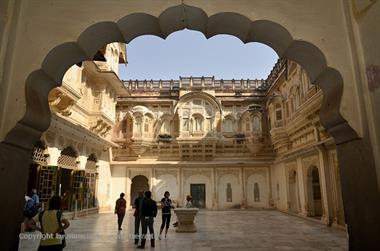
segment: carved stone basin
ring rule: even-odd
[[[176,231],[177,232],[189,232],[187,233],[195,232],[197,231],[194,222],[195,215],[198,213],[199,209],[197,208],[175,208],[174,211],[177,217],[178,221],[178,225]]]

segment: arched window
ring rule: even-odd
[[[250,119],[248,118],[246,118],[245,123],[245,131],[247,132],[251,131],[251,126]]]
[[[144,125],[144,132],[148,133],[149,132],[150,122],[151,122],[149,118],[145,118]]]
[[[136,117],[135,120],[135,125],[136,131],[134,132],[141,134],[142,132],[142,119],[139,115],[139,117]]]
[[[227,132],[233,132],[233,120],[230,118],[226,118],[224,121],[224,131]]]
[[[253,131],[257,133],[261,132],[261,121],[259,116],[254,116],[253,119]]]
[[[199,115],[195,115],[193,119],[193,131],[203,131],[203,118]]]
[[[212,118],[207,118],[206,121],[206,130],[204,131],[208,132],[213,130],[212,122]]]
[[[232,188],[230,183],[227,183],[226,194],[226,201],[228,202],[232,202]]]
[[[254,202],[260,202],[260,194],[259,185],[256,181],[256,183],[254,183]]]
[[[170,134],[170,121],[169,119],[165,119],[162,123],[160,133],[163,134]]]
[[[182,126],[182,130],[185,131],[189,131],[190,129],[189,118],[183,118]]]
[[[127,133],[127,119],[123,119],[125,120],[122,120],[121,125],[122,132],[125,134]]]

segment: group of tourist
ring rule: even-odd
[[[135,200],[133,204],[135,221],[134,242],[137,246],[137,248],[141,249],[145,248],[147,234],[148,228],[151,242],[151,247],[155,247],[154,229],[153,227],[154,223],[154,219],[157,214],[157,202],[152,199],[152,195],[150,191],[139,191],[138,196]],[[162,223],[160,228],[159,239],[161,240],[163,231],[165,228],[165,239],[167,236],[168,230],[170,225],[171,215],[171,209],[174,209],[174,206],[170,198],[170,194],[167,190],[161,200],[162,218]],[[118,231],[122,230],[121,226],[125,215],[126,209],[126,201],[124,198],[125,194],[121,192],[120,198],[116,201],[115,212],[118,218]],[[188,195],[186,200],[187,200],[185,207],[189,208],[192,207],[192,199],[190,195]],[[140,226],[141,224],[142,232],[140,236]],[[178,224],[177,222],[172,225],[177,226]]]
[[[49,205],[47,210],[42,210],[40,204],[36,189],[33,189],[31,196],[27,198],[24,213],[26,218],[25,227],[32,231],[39,230],[43,235],[52,236],[49,238],[41,238],[38,251],[48,250],[52,251],[61,250],[66,246],[64,230],[70,226],[69,221],[62,216],[62,198],[57,195],[51,197],[49,201]],[[140,250],[145,247],[148,228],[151,242],[151,247],[155,247],[154,228],[154,219],[157,214],[157,202],[152,199],[152,193],[149,191],[139,191],[138,195],[133,204],[135,221],[134,242]],[[160,202],[162,211],[162,223],[160,228],[159,239],[160,239],[165,228],[164,236],[166,239],[171,219],[171,209],[175,208],[170,198],[170,194],[167,190]],[[120,193],[120,197],[116,202],[115,209],[118,219],[118,230],[122,231],[122,223],[125,216],[127,206],[124,193]],[[186,199],[186,203],[185,207],[189,208],[192,207],[192,199],[189,194]],[[142,232],[140,236],[140,224],[142,229]],[[177,221],[172,225],[177,226]]]

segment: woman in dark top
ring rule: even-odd
[[[165,238],[167,237],[167,233],[169,228],[171,215],[171,209],[174,208],[174,207],[170,198],[170,194],[167,190],[164,194],[164,198],[161,199],[162,217],[162,223],[161,225],[159,239],[161,239],[161,235],[166,224],[165,237]]]

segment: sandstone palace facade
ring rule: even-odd
[[[345,225],[336,152],[334,141],[319,122],[319,112],[322,100],[322,91],[310,82],[306,72],[297,64],[288,60],[279,60],[266,80],[218,80],[213,77],[181,77],[177,80],[139,80],[121,81],[118,77],[118,63],[126,63],[126,52],[123,44],[113,43],[98,51],[93,61],[88,61],[72,66],[66,74],[61,87],[52,90],[49,95],[49,102],[52,113],[52,123],[35,147],[28,188],[37,187],[43,200],[47,200],[52,194],[59,194],[64,197],[66,210],[78,213],[86,213],[109,210],[120,192],[125,192],[129,206],[140,190],[151,190],[155,199],[160,199],[165,191],[170,191],[172,198],[178,206],[183,205],[186,195],[192,194],[195,205],[201,208],[215,209],[238,208],[273,208],[307,217],[313,217],[327,224]]]

